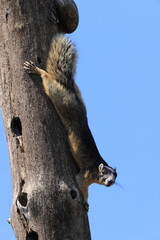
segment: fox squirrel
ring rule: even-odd
[[[77,59],[77,51],[74,45],[71,40],[66,37],[62,34],[57,34],[53,39],[51,45],[46,66],[46,71],[43,70],[37,67],[32,61],[24,63],[24,68],[27,72],[40,75],[42,79],[45,92],[50,98],[54,105],[59,116],[67,131],[70,148],[74,158],[80,170],[77,176],[77,182],[80,189],[83,195],[85,203],[87,203],[88,193],[88,188],[90,184],[95,183],[101,184],[108,187],[114,184],[115,180],[117,176],[116,169],[111,168],[103,159],[100,155],[88,125],[86,110],[84,103],[82,99],[80,91],[75,82],[74,77]]]

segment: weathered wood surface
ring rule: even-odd
[[[71,9],[72,23],[66,22],[67,26],[62,27],[62,19],[60,20],[56,14],[58,1],[41,0],[37,1],[27,0],[17,0],[13,1],[7,0],[0,0],[1,5],[0,10],[0,105],[2,109],[3,117],[9,150],[11,169],[12,174],[13,198],[11,214],[11,224],[18,240],[56,240],[89,240],[90,236],[88,220],[88,217],[82,203],[82,197],[76,184],[75,177],[77,170],[76,166],[69,149],[65,130],[58,116],[52,103],[43,92],[40,78],[36,76],[28,76],[23,69],[23,62],[26,60],[32,60],[40,66],[44,67],[51,40],[55,33],[60,31],[73,32],[78,24],[78,17],[75,6]],[[59,1],[61,5],[72,2],[73,1]],[[66,17],[66,13],[58,12],[59,16]]]

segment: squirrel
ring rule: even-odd
[[[77,58],[77,51],[75,46],[70,39],[61,34],[57,34],[52,41],[46,65],[46,71],[43,70],[37,67],[32,61],[24,63],[24,69],[29,73],[37,74],[41,76],[45,92],[49,97],[53,103],[60,118],[67,131],[69,145],[73,156],[79,168],[79,172],[76,178],[77,182],[84,199],[84,203],[87,204],[88,194],[88,187],[93,183],[97,183],[109,187],[114,183],[117,176],[116,169],[111,168],[102,158],[98,150],[88,124],[86,109],[85,105],[82,99],[80,91],[74,80]]]

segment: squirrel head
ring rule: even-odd
[[[115,180],[117,176],[116,169],[114,169],[108,166],[109,165],[104,165],[102,162],[98,167],[98,183],[104,185],[108,187],[114,184],[115,182]]]

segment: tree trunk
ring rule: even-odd
[[[0,51],[1,55],[0,60],[0,105],[2,109],[3,117],[8,143],[12,176],[13,198],[11,214],[11,224],[18,240],[72,240],[76,239],[81,240],[87,240],[91,239],[89,230],[88,217],[83,205],[83,199],[75,180],[75,176],[78,170],[69,149],[65,130],[58,116],[52,103],[43,92],[41,81],[38,76],[29,77],[23,69],[23,61],[34,60],[40,67],[44,67],[51,40],[56,32],[72,32],[76,29],[78,22],[78,12],[74,3],[70,0],[41,0],[37,1],[27,0],[0,0]]]

